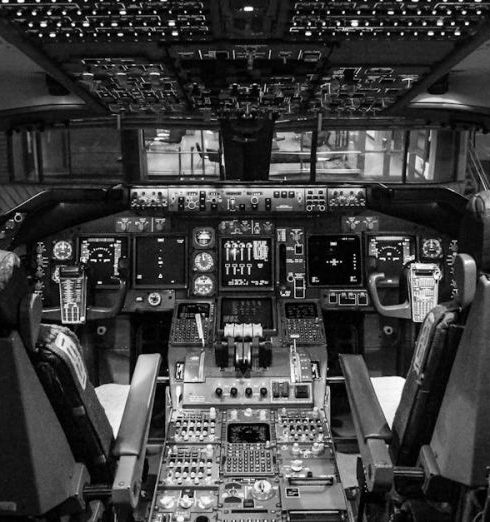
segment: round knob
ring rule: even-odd
[[[179,501],[179,505],[183,508],[186,509],[190,508],[193,504],[193,499],[191,498],[187,495],[183,495],[180,499]]]
[[[252,397],[253,393],[253,389],[251,387],[247,387],[245,390],[245,395],[248,397]]]
[[[237,397],[238,393],[238,391],[236,387],[232,387],[230,390],[230,396],[233,397]]]
[[[297,460],[293,460],[291,463],[291,467],[292,471],[299,472],[303,469],[303,461],[298,459]]]
[[[223,393],[223,389],[219,387],[218,386],[215,390],[215,393],[217,397],[222,397]]]
[[[260,394],[262,397],[266,397],[268,393],[268,391],[266,387],[261,387],[260,390]]]
[[[200,508],[203,509],[207,509],[213,505],[214,501],[213,497],[210,495],[204,495],[199,499],[198,503]]]
[[[171,496],[163,495],[158,499],[158,503],[165,509],[170,509],[174,507],[175,503],[175,498]]]
[[[152,292],[148,295],[147,300],[149,304],[149,305],[155,307],[160,305],[162,300],[162,299],[161,295],[157,292]]]

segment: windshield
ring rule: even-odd
[[[10,135],[5,146],[10,165],[9,177],[3,181],[46,184],[69,183],[108,185],[124,182],[157,182],[177,180],[210,181],[235,179],[226,164],[220,127],[196,128],[181,126],[173,128],[153,128],[124,130],[106,127],[72,127],[16,132]],[[465,178],[466,160],[465,138],[462,133],[447,130],[415,129],[353,129],[289,130],[277,125],[265,147],[270,146],[270,158],[268,166],[268,179],[272,181],[301,182],[322,182],[440,183],[447,184],[459,182]]]

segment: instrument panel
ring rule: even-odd
[[[152,204],[153,188],[132,188],[130,210],[90,222],[37,242],[30,250],[32,280],[36,291],[42,295],[45,305],[56,306],[58,301],[57,275],[60,266],[81,262],[89,267],[88,276],[96,297],[118,288],[119,260],[126,257],[129,262],[128,290],[124,311],[172,309],[175,299],[212,298],[229,295],[252,295],[261,294],[294,299],[318,299],[325,309],[371,309],[366,287],[371,272],[385,273],[385,286],[398,287],[403,268],[412,261],[437,263],[443,274],[440,290],[441,300],[449,299],[454,289],[452,262],[457,251],[457,242],[426,227],[366,209],[365,192],[352,189],[360,205],[351,205],[343,191],[294,186],[289,190],[266,188],[252,191],[242,187],[215,189],[173,188],[156,191],[167,204]],[[320,204],[328,209],[311,215],[308,206]],[[287,204],[299,200],[302,204],[291,209]],[[216,216],[211,206],[214,197],[218,206]],[[188,205],[196,195],[196,205]],[[268,198],[273,202],[268,211]]]

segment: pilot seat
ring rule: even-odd
[[[458,291],[453,301],[436,307],[428,313],[420,329],[409,371],[398,401],[391,396],[391,402],[398,402],[391,430],[382,409],[383,397],[378,398],[375,390],[380,384],[371,380],[362,357],[354,355],[340,356],[361,456],[358,460],[357,475],[361,491],[358,520],[364,520],[364,503],[384,508],[383,516],[374,508],[375,515],[367,520],[414,521],[465,521],[490,519],[490,497],[488,493],[488,471],[490,463],[490,442],[487,436],[490,426],[488,409],[490,358],[488,343],[490,332],[490,278],[486,272],[490,267],[490,192],[484,192],[470,199],[461,230],[473,230],[471,235],[462,233],[460,249],[471,254],[457,254],[453,270]]]
[[[0,250],[0,425],[0,517],[51,517],[74,516],[96,520],[109,510],[114,510],[120,519],[126,518],[138,504],[144,466],[147,440],[160,362],[160,354],[147,354],[139,356],[130,386],[108,385],[95,389],[90,382],[78,338],[69,328],[53,324],[41,324],[42,307],[39,296],[29,292],[26,278],[17,255]]]

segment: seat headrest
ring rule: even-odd
[[[456,255],[453,266],[454,270],[454,278],[456,285],[457,293],[454,299],[457,304],[462,308],[467,307],[473,300],[476,291],[477,275],[477,268],[475,260],[469,255],[464,253]]]
[[[15,253],[7,251],[0,250],[0,323],[3,326],[11,327],[19,324],[19,312],[20,304],[23,299],[28,293],[28,287],[26,274],[22,268],[19,257]]]
[[[490,191],[483,191],[471,197],[467,205],[460,225],[459,244],[459,251],[464,252],[472,256],[475,260],[479,270],[486,272],[490,272]]]

